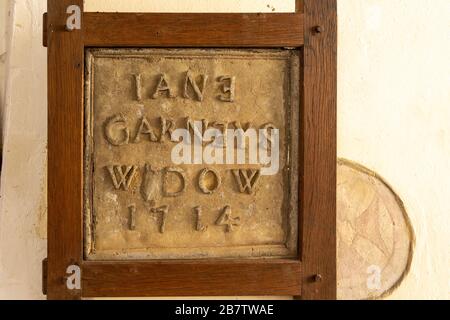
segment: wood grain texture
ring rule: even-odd
[[[302,175],[300,181],[301,230],[302,290],[301,299],[336,299],[336,97],[337,93],[336,82],[336,53],[337,49],[336,32],[336,0],[304,0],[305,24],[305,42],[303,51],[304,57],[303,66],[304,70],[303,79],[303,108],[301,118],[301,124],[303,140],[300,164]]]
[[[303,45],[303,15],[298,13],[245,14],[241,13],[188,13],[184,14],[170,13],[85,13],[84,17],[85,37],[85,45],[92,47],[188,47],[297,47]]]
[[[78,290],[69,291],[66,287],[66,269],[69,265],[81,263],[82,255],[82,232],[81,228],[82,196],[82,141],[83,120],[82,103],[83,81],[83,38],[82,31],[78,30],[70,32],[64,30],[67,18],[66,10],[69,5],[78,5],[83,10],[83,0],[48,0],[48,60],[48,281],[47,287],[49,299],[79,299],[82,293]]]
[[[303,13],[304,5],[304,0],[296,0],[295,3],[295,9],[297,13]]]
[[[84,262],[83,267],[83,296],[87,297],[160,296],[207,296],[260,295],[299,295],[301,286],[300,262],[293,260],[211,260],[207,261],[171,261],[147,262]]]
[[[86,13],[80,31],[65,32],[66,6],[76,4],[82,8],[82,1],[49,0],[46,31],[48,48],[48,121],[49,129],[48,162],[48,299],[77,299],[81,297],[104,296],[251,295],[301,295],[301,299],[334,299],[336,295],[336,198],[336,0],[304,0],[303,14],[150,14]],[[104,262],[82,262],[82,232],[83,86],[84,46],[189,47],[301,47],[303,43],[303,99],[300,140],[302,147],[300,163],[301,178],[300,195],[301,216],[300,223],[300,250],[301,262],[293,260],[190,261]],[[69,264],[82,264],[82,291],[68,291],[65,285],[65,270]],[[311,281],[317,274],[322,275],[322,282]],[[317,26],[322,26],[321,33],[317,33]]]
[[[161,47],[189,47],[193,46],[202,47],[300,47],[303,43],[303,15],[299,13],[295,14],[284,13],[280,14],[241,14],[237,13],[229,14],[181,14],[141,13],[137,14],[125,13],[84,13],[85,45],[92,47],[133,47],[152,46]],[[47,12],[43,16],[43,45],[47,48]],[[303,11],[303,2],[300,2],[299,12]],[[124,24],[129,27],[123,28]]]

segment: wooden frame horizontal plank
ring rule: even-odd
[[[211,47],[297,47],[303,45],[303,14],[293,13],[247,14],[237,13],[194,13],[188,14],[164,13],[84,13],[85,46],[113,47],[126,46],[144,46]]]
[[[231,13],[227,14],[205,13],[178,14],[174,13],[83,13],[83,28],[85,32],[84,45],[90,47],[177,47],[299,47],[303,45],[303,13],[271,13],[267,14],[249,13]],[[46,26],[44,23],[44,39],[46,39]]]
[[[197,261],[189,260],[151,261],[101,262],[87,261],[83,262],[82,285],[84,297],[121,297],[126,296],[130,297],[147,296],[186,296],[263,295],[299,295],[301,290],[301,263],[297,260],[273,260],[269,259],[263,260],[213,260]]]

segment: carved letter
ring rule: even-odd
[[[163,182],[163,195],[167,197],[176,197],[180,195],[184,192],[186,188],[186,184],[185,179],[186,181],[184,170],[177,168],[165,168]],[[167,190],[168,178],[168,173],[172,173],[178,176],[180,182],[180,186],[178,190],[176,191],[171,191]]]
[[[221,95],[219,96],[219,100],[226,102],[233,102],[235,97],[235,85],[236,77],[232,76],[222,76],[217,79],[221,82],[227,81],[229,83],[227,84],[223,83],[222,88],[222,92],[226,94],[227,92],[229,96]]]
[[[193,151],[193,164],[202,164],[203,148],[203,138],[204,130],[207,130],[210,121],[204,119],[200,122],[201,121],[192,121],[188,116],[186,119],[186,128],[189,133],[191,128],[194,136],[193,143],[194,144]]]
[[[204,134],[204,142],[209,142],[203,149],[203,159],[204,163],[209,164],[224,164],[224,159],[223,154],[224,152],[223,147],[223,143],[224,137],[220,130],[215,128],[209,128]]]
[[[172,134],[174,129],[174,125],[175,125],[174,121],[169,119],[165,119],[164,117],[160,117],[161,125],[161,135],[159,141],[160,142],[164,142],[167,134],[169,136],[169,140],[174,141],[172,138]]]
[[[107,141],[111,144],[117,146],[128,144],[129,140],[129,131],[126,125],[125,121],[126,121],[125,117],[121,114],[112,117],[107,120],[104,127],[105,131],[104,131]],[[123,138],[121,139],[117,137],[116,136],[115,138],[113,133],[116,126],[120,129],[121,127],[123,134]]]
[[[158,170],[153,170],[151,166],[151,165],[146,164],[145,167],[145,172],[142,183],[141,189],[141,193],[145,201],[154,201],[159,190],[160,184],[158,183],[161,176],[160,175],[160,171]]]
[[[261,169],[261,175],[273,175],[277,173],[279,169],[279,140],[280,142],[279,134],[279,130],[275,128],[273,124],[268,123],[263,126],[259,131],[259,164],[264,166]]]
[[[240,225],[240,217],[236,217],[234,218],[230,215],[232,214],[231,210],[231,207],[227,205],[223,210],[221,214],[216,222],[216,225],[225,225],[226,227],[225,232],[229,232],[233,231],[233,228]]]
[[[204,232],[207,230],[208,226],[203,224],[202,221],[202,211],[200,206],[198,206],[194,208],[193,207],[194,213],[196,216],[196,231]]]
[[[257,131],[249,128],[245,131],[242,129],[228,130],[227,137],[226,162],[229,163],[234,163],[235,159],[235,150],[234,145],[236,140],[236,154],[237,158],[235,163],[240,164],[259,164],[257,157],[257,152],[253,152],[258,149],[258,140]],[[246,157],[246,147],[248,144],[248,163]],[[241,124],[235,124],[236,126]]]
[[[238,169],[240,170],[232,170],[232,172],[238,185],[239,189],[241,193],[247,192],[248,194],[252,194],[260,176],[260,170],[254,170],[250,169],[248,170],[244,170]]]
[[[236,129],[240,129],[246,132],[247,131],[252,127],[252,123],[251,122],[247,122],[245,127],[245,131],[240,121],[233,121],[233,124]]]
[[[141,78],[141,74],[134,74],[135,86],[135,94],[137,101],[142,101],[142,95]]]
[[[214,169],[210,168],[206,168],[201,171],[201,172],[199,176],[199,187],[203,193],[207,194],[211,194],[213,193],[220,187],[221,183],[221,179],[218,173]],[[207,179],[208,172],[215,176],[211,178],[213,179]]]
[[[152,96],[153,99],[157,99],[160,93],[161,92],[166,92],[168,98],[169,97],[173,97],[169,86],[164,74],[160,74],[160,79],[153,95]]]
[[[136,206],[133,204],[128,207],[129,211],[129,230],[135,230],[136,228],[136,210]]]
[[[149,140],[153,142],[159,141],[158,140],[151,127],[148,121],[145,117],[143,117],[140,123],[139,128],[136,134],[134,141],[136,143],[140,142],[140,135],[143,134],[148,134],[149,136]]]
[[[221,146],[225,148],[227,147],[227,137],[228,127],[229,123],[226,121],[220,122],[222,121],[216,121],[214,122],[213,122],[212,126],[217,128],[218,127],[222,127],[222,141],[217,141],[216,146],[219,147]],[[222,143],[220,146],[220,142]]]
[[[253,148],[256,147],[256,143],[255,138],[257,138],[251,134],[253,134],[251,131],[252,124],[251,122],[247,122],[245,128],[246,126],[245,130],[244,128],[240,121],[234,121],[233,124],[236,130],[237,138],[237,148],[240,149],[245,149],[246,147],[246,138],[248,138],[250,143],[254,145],[249,148]],[[253,163],[255,162],[251,162],[249,163]]]
[[[271,123],[266,123],[260,127],[260,135],[262,132],[262,139],[260,139],[260,147],[261,147],[266,150],[269,151],[271,150],[271,146],[273,142],[272,138],[270,134],[272,131],[276,129],[275,125]],[[267,143],[270,142],[270,145]],[[262,141],[262,145],[261,143]]]
[[[208,129],[209,125],[209,121],[206,119],[202,119],[201,121],[195,120],[193,121],[190,117],[186,117],[186,128],[190,133],[192,129],[193,134],[194,132],[194,137],[198,137],[198,139],[203,140],[203,136],[204,132]]]
[[[195,93],[196,96],[199,101],[203,101],[203,95],[208,77],[207,75],[202,75],[202,90],[200,90],[197,84],[193,78],[190,72],[191,71],[187,71],[184,86],[184,97],[189,99],[191,98],[188,93],[188,85],[189,83],[191,87]]]
[[[166,222],[168,210],[168,206],[166,205],[165,205],[158,208],[152,208],[151,211],[153,213],[161,213],[161,222],[159,230],[161,234],[165,232]]]
[[[114,186],[116,190],[118,190],[122,187],[123,190],[127,191],[130,186],[138,168],[137,166],[108,166],[107,169],[111,177]]]

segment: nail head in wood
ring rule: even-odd
[[[313,29],[313,31],[315,34],[319,34],[323,33],[324,30],[322,26],[318,25],[320,26],[315,26]]]
[[[316,274],[314,277],[314,281],[317,282],[321,282],[322,280],[322,275],[320,274]]]

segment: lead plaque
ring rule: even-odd
[[[296,257],[298,227],[297,186],[299,83],[299,51],[275,49],[253,50],[195,49],[88,49],[86,53],[85,94],[84,238],[85,258],[93,260],[132,259],[178,259]]]

